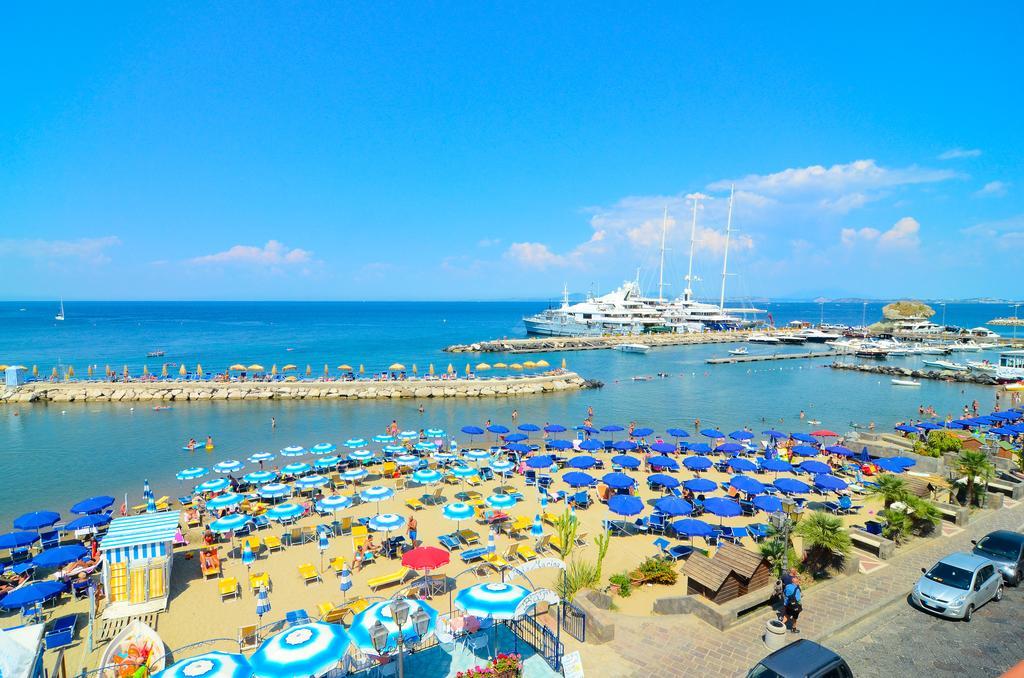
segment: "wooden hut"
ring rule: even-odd
[[[737,545],[729,543],[722,543],[718,548],[713,560],[728,567],[738,577],[740,584],[739,596],[771,584],[772,578],[768,561],[759,554]]]
[[[687,577],[687,593],[701,595],[718,604],[725,603],[736,598],[740,595],[741,581],[739,576],[731,570],[729,566],[715,558],[710,558],[698,552],[694,552],[687,560],[683,569]]]
[[[103,580],[109,603],[104,613],[105,619],[165,610],[169,599],[169,587],[173,557],[173,540],[178,528],[180,511],[158,512],[118,518],[112,521],[99,546],[104,561]]]

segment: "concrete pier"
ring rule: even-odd
[[[578,337],[552,337],[548,336],[513,339],[502,339],[447,346],[444,351],[454,353],[508,353],[512,354],[588,350],[602,350],[611,349],[620,344],[642,344],[653,348],[667,346],[733,343],[745,342],[752,333],[748,331],[723,331],[719,332],[689,333],[679,334],[675,333]]]
[[[706,364],[731,364],[759,362],[781,360],[787,360],[808,359],[830,357],[837,355],[834,351],[819,351],[817,352],[794,353],[786,354],[754,355],[734,356],[719,358],[711,358],[706,360]]]

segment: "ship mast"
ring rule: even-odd
[[[723,257],[723,263],[720,298],[720,308],[724,313],[724,305],[727,275],[727,267],[728,255],[731,231],[731,224],[733,208],[734,192],[734,185],[731,187],[726,230],[725,233],[725,249]]]
[[[667,203],[664,208],[662,230],[661,236],[660,261],[658,291],[658,301],[663,303],[664,299],[663,289],[664,291],[664,279],[665,247],[667,224]]]
[[[686,277],[686,287],[684,291],[684,301],[689,301],[692,296],[692,289],[691,285],[693,278],[692,271],[694,256],[696,237],[696,227],[697,213],[699,197],[694,194],[693,201],[693,207],[689,255],[688,271]]]

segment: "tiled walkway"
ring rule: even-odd
[[[773,614],[766,610],[745,623],[726,632],[719,632],[689,616],[616,617],[615,638],[609,645],[585,651],[584,659],[588,672],[598,659],[603,671],[600,675],[648,676],[699,675],[703,677],[744,675],[747,670],[768,653],[761,639],[765,623]],[[800,621],[801,637],[819,640],[881,608],[892,599],[909,591],[923,566],[931,565],[938,558],[953,551],[970,550],[970,540],[996,529],[1020,529],[1024,523],[1024,505],[1019,504],[1014,507],[976,515],[966,528],[951,536],[945,536],[901,550],[897,558],[885,567],[812,587],[805,593],[804,608]]]

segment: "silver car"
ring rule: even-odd
[[[995,563],[986,558],[969,553],[955,553],[944,558],[929,569],[922,568],[923,575],[915,585],[911,595],[912,602],[921,608],[945,617],[970,621],[975,610],[991,600],[1001,601],[1003,594],[1003,579]]]
[[[1024,578],[1024,534],[1007,530],[999,530],[990,533],[978,541],[971,542],[975,545],[973,554],[987,558],[995,562],[1009,586],[1018,586]]]

